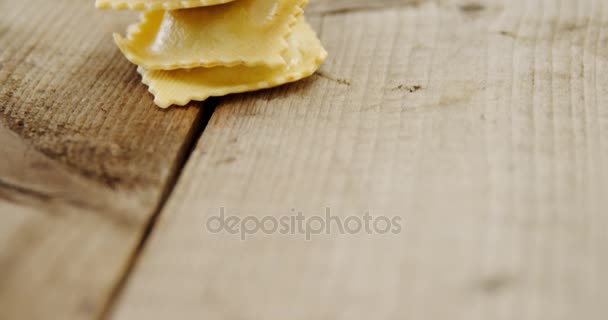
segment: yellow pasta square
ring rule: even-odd
[[[149,71],[141,67],[137,70],[142,74],[144,84],[149,85],[149,90],[155,97],[155,102],[159,107],[166,108],[172,105],[184,105],[191,101],[203,101],[212,96],[222,96],[233,93],[237,93],[268,88],[299,80],[313,74],[324,60],[327,55],[315,33],[302,18],[294,28],[288,39],[289,48],[282,54],[287,64],[276,67],[263,66],[249,67],[241,65],[232,67],[221,67],[186,69],[168,71],[160,70]]]
[[[241,65],[250,66],[268,65],[275,66],[285,64],[282,54],[287,48],[286,38],[307,4],[307,0],[239,0],[224,5],[173,11],[151,11],[144,13],[142,22],[130,28],[127,39],[115,34],[116,44],[130,61],[149,70],[169,70],[200,67],[231,66]]]
[[[222,4],[234,1],[236,0],[96,0],[96,7],[99,9],[130,10],[171,10],[191,8],[209,6]]]

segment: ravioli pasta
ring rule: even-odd
[[[143,75],[143,82],[148,85],[150,90],[155,96],[155,103],[163,109],[172,105],[184,105],[193,100],[201,101],[213,96],[221,96],[229,94],[263,89],[302,79],[311,75],[315,72],[325,58],[327,54],[321,45],[314,32],[305,21],[301,20],[294,29],[288,40],[289,48],[283,55],[285,60],[289,62],[284,65],[277,67],[264,66],[250,67],[245,66],[202,68],[174,70],[160,70],[148,71],[141,67],[137,70]]]
[[[158,5],[165,10],[150,10],[143,13],[141,22],[128,28],[126,39],[115,34],[115,41],[127,59],[137,65],[143,81],[155,97],[155,102],[159,107],[166,108],[172,105],[185,105],[191,101],[203,101],[212,96],[219,96],[274,87],[310,76],[320,67],[327,55],[315,33],[302,15],[307,0],[114,0],[97,0],[96,5],[103,8],[128,9],[153,8]],[[171,10],[166,8],[180,8],[180,10]]]
[[[171,10],[211,6],[231,2],[236,0],[96,0],[96,6],[98,9],[131,10]]]
[[[151,11],[144,14],[141,23],[130,28],[126,39],[115,34],[116,43],[127,58],[133,63],[151,70],[167,70],[184,68],[244,65],[251,66],[267,64],[277,66],[285,63],[281,55],[287,47],[285,39],[298,17],[302,14],[305,0],[239,0],[225,5],[173,11]]]

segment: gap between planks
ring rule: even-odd
[[[219,103],[219,99],[212,98],[208,100],[200,103],[200,110],[189,132],[186,143],[178,156],[178,159],[173,169],[171,170],[172,174],[165,186],[158,204],[148,222],[135,250],[133,251],[119,280],[113,289],[111,294],[101,312],[99,316],[100,320],[107,319],[120,296],[122,291],[126,285],[138,262],[150,236],[154,230],[157,221],[167,202],[174,190],[192,153],[196,147]]]

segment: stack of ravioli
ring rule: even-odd
[[[97,8],[144,10],[140,23],[128,27],[126,39],[118,34],[114,36],[118,46],[127,59],[138,66],[138,70],[149,90],[155,97],[155,103],[163,109],[173,105],[185,105],[191,101],[203,101],[212,96],[219,96],[268,88],[299,80],[313,74],[323,62],[327,55],[315,33],[304,19],[303,10],[309,0],[96,0]]]

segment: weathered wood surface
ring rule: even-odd
[[[0,319],[96,319],[102,313],[114,290],[118,286],[144,231],[186,151],[200,108],[179,108],[163,111],[156,108],[133,67],[121,55],[112,42],[111,32],[123,31],[137,16],[132,13],[95,12],[93,1],[67,0],[30,0],[18,1],[0,0],[0,302]]]
[[[327,1],[312,4],[313,23],[331,55],[319,75],[300,83],[268,91],[222,99],[191,158],[110,318],[117,320],[148,319],[605,319],[608,314],[608,212],[608,107],[608,4],[603,0],[372,1]],[[259,235],[245,242],[229,234],[211,234],[205,230],[206,221],[223,207],[229,215],[285,215],[294,207],[309,215],[322,214],[328,205],[336,215],[361,215],[368,210],[377,215],[401,215],[406,220],[402,234],[387,236],[320,236],[308,242],[301,236]]]
[[[0,1],[0,319],[97,319],[111,309],[110,319],[336,318],[341,319],[605,319],[607,315],[608,223],[608,147],[606,137],[608,122],[608,4],[601,0],[441,0],[315,0],[309,8],[309,17],[331,55],[320,73],[311,79],[273,90],[222,99],[139,259],[136,248],[163,197],[169,190],[202,119],[200,108],[156,109],[134,69],[113,46],[110,33],[123,30],[134,18],[132,13],[95,12],[91,2],[75,0]],[[366,236],[321,235],[308,242],[301,236],[258,236],[243,242],[238,236],[209,234],[204,225],[223,206],[229,215],[287,215],[293,207],[309,215],[323,215],[326,206],[336,215],[400,215],[406,220],[400,235]],[[133,259],[138,261],[123,291],[121,284]]]

